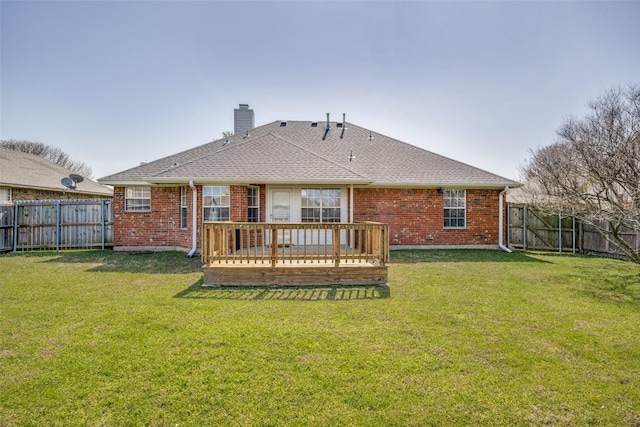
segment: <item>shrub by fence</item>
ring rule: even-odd
[[[80,200],[61,200],[17,201],[11,206],[0,206],[0,251],[10,251],[41,249],[90,248],[113,246],[113,207],[111,199],[82,199]]]

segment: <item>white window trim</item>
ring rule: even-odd
[[[340,187],[309,187],[305,186],[300,188],[299,195],[301,207],[300,208],[300,218],[303,222],[302,213],[302,209],[308,208],[313,209],[319,209],[320,213],[319,220],[320,223],[325,223],[323,216],[324,209],[333,209],[338,208],[340,211],[340,217],[338,222],[343,222],[343,197],[344,189]],[[306,207],[302,206],[302,199],[303,201],[302,192],[304,190],[320,190],[320,205],[316,207]],[[325,207],[323,204],[324,200],[323,193],[326,190],[340,190],[339,206],[335,206]]]
[[[443,229],[467,229],[467,198],[466,189],[443,189],[443,214],[446,209],[463,210],[464,214],[464,226],[444,226],[444,217],[443,220]],[[448,207],[444,206],[445,195],[447,191],[462,191],[464,194],[464,207]]]
[[[202,217],[204,221],[229,221],[231,217],[231,185],[206,185],[202,187]],[[210,196],[206,194],[207,192],[206,188],[218,188],[225,189],[228,193],[227,197],[230,202],[226,205],[205,205],[205,198]],[[227,208],[229,213],[229,218],[223,219],[225,218],[212,219],[207,219],[207,209],[217,209]],[[224,195],[224,190],[220,193]]]
[[[249,205],[249,203],[247,203],[247,220],[249,220],[249,216],[248,213],[249,209],[253,208],[257,209],[257,217],[258,221],[256,222],[260,222],[260,187],[258,186],[248,186],[248,191],[251,190],[255,190],[256,192],[255,199],[256,197],[257,205]]]
[[[137,213],[140,212],[151,212],[151,187],[125,187],[124,200],[125,208],[125,212]],[[131,209],[129,206],[129,200],[148,200],[148,208],[144,207],[143,209],[135,209],[137,208]],[[144,190],[148,191],[148,197],[128,196],[129,190]]]
[[[188,229],[188,191],[186,186],[182,186],[180,192],[180,229]],[[184,218],[184,224],[182,223]],[[185,215],[182,214],[185,213]]]
[[[0,187],[0,192],[4,192],[5,189],[8,197],[6,200],[3,196],[0,196],[0,205],[8,205],[12,204],[12,189],[7,187],[2,187],[1,189]]]

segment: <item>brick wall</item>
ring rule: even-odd
[[[434,189],[375,189],[355,188],[354,193],[354,221],[375,221],[390,224],[390,245],[498,245],[498,196],[501,190],[466,190],[467,213],[467,226],[463,229],[443,229],[443,196]],[[116,224],[114,232],[114,245],[130,247],[175,247],[190,249],[192,236],[192,190],[187,186],[188,220],[187,229],[180,229],[180,187],[169,187],[151,188],[151,212],[124,212],[124,187],[115,187],[114,192],[114,215]],[[231,221],[247,221],[247,186],[230,186]],[[202,221],[202,186],[196,186],[197,196],[197,244],[200,248],[201,236],[200,225]],[[266,217],[266,187],[260,184],[260,220],[264,222]]]
[[[125,187],[114,187],[114,220],[117,224],[114,228],[114,247],[173,247],[187,249],[192,248],[192,232],[193,192],[187,185],[187,229],[180,229],[180,217],[181,191],[180,187],[151,187],[151,212],[124,212],[124,205]],[[248,190],[246,186],[230,186],[230,216],[232,221],[247,221],[248,215]],[[201,247],[202,199],[202,186],[196,186],[197,198],[196,210],[197,214],[197,246]],[[264,222],[265,210],[265,185],[260,185],[260,217]]]
[[[434,189],[375,189],[355,188],[354,193],[354,221],[375,221],[389,224],[391,245],[498,245],[498,196],[501,190],[466,190],[467,213],[467,226],[463,229],[444,229],[443,224],[443,196]]]
[[[191,247],[191,189],[187,187],[188,213],[189,211],[187,229],[180,229],[181,187],[151,187],[151,212],[124,212],[125,187],[115,187],[113,204],[114,212],[114,246],[165,247],[177,247],[187,249]]]

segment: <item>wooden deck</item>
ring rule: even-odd
[[[287,286],[322,285],[374,285],[387,283],[389,250],[387,225],[378,223],[360,223],[354,224],[328,223],[256,223],[206,222],[203,226],[202,258],[203,264],[204,284],[210,286],[254,286],[277,285]]]

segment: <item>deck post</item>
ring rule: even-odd
[[[278,239],[277,232],[277,228],[273,227],[271,229],[271,243],[270,248],[271,262],[271,266],[274,267],[276,266],[277,258],[277,243]]]
[[[337,228],[333,228],[333,233],[332,238],[333,246],[332,244],[333,251],[334,265],[335,267],[339,267],[340,263],[340,228],[335,227]]]

